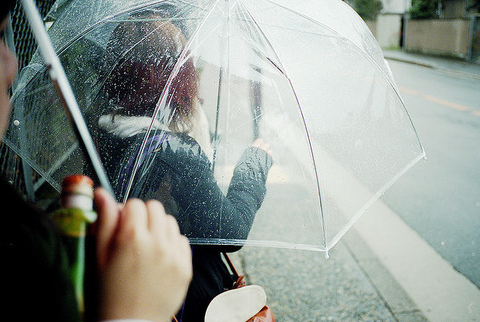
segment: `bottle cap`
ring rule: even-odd
[[[88,176],[82,175],[71,175],[64,178],[62,182],[61,188],[62,190],[62,194],[76,194],[85,195],[93,198],[93,188],[94,184],[92,180]]]

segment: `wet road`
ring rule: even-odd
[[[418,164],[392,187],[382,199],[414,229],[442,256],[447,260],[460,272],[480,287],[480,212],[480,79],[467,78],[420,66],[391,61],[390,65],[403,98],[413,120],[426,151],[427,160]]]

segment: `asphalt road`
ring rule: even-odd
[[[442,256],[447,260],[461,273],[480,287],[480,194],[480,79],[469,78],[424,67],[399,62],[391,61],[390,65],[402,96],[413,120],[426,151],[427,160],[418,164],[395,184],[382,199],[415,230]]]

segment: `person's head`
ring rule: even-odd
[[[8,92],[15,78],[17,70],[17,61],[14,55],[7,47],[4,40],[4,33],[8,23],[8,14],[10,10],[15,2],[15,0],[4,0],[0,5],[0,33],[1,37],[0,46],[0,142],[3,136],[3,135],[6,130],[9,118],[11,107],[9,92]]]
[[[186,40],[180,29],[170,22],[163,20],[156,14],[145,14],[141,16],[135,16],[133,20],[119,24],[112,33],[107,46],[105,65],[111,70],[104,85],[104,92],[108,100],[118,107],[114,114],[134,116],[152,116],[163,92],[167,85],[169,89],[166,102],[167,111],[160,111],[161,115],[169,114],[170,129],[177,131],[181,129],[186,130],[189,126],[189,119],[194,111],[195,103],[197,96],[197,72],[193,63],[192,59],[186,59],[171,82],[167,84],[170,75],[173,71],[186,45]]]

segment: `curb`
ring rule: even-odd
[[[412,64],[441,71],[448,74],[469,78],[474,79],[480,79],[480,73],[477,74],[457,69],[453,68],[448,68],[434,62],[428,62],[427,59],[424,60],[413,57],[407,57],[409,56],[404,57],[386,52],[384,52],[384,58],[387,60],[395,61]],[[478,70],[480,71],[480,64],[478,65]]]
[[[343,241],[351,255],[368,280],[368,281],[391,314],[395,321],[400,322],[428,322],[427,318],[418,306],[407,293],[387,268],[366,243],[364,239],[360,236],[355,227],[353,227],[344,237]]]
[[[395,61],[412,64],[428,68],[437,69],[437,67],[432,64],[427,63],[418,61],[417,60],[401,58],[400,57],[396,57],[385,55],[384,58],[388,60]]]
[[[373,257],[379,260],[382,265],[403,289],[414,304],[429,321],[436,322],[449,322],[453,321],[480,322],[480,289],[460,273],[448,262],[444,259],[380,199],[370,210],[368,214],[359,219],[354,228],[356,232],[365,243],[372,253]]]

